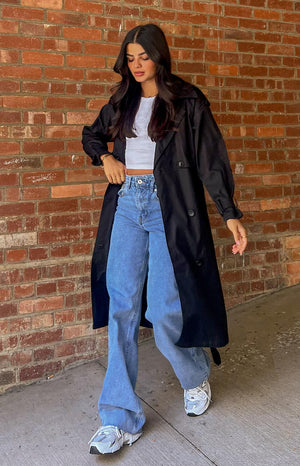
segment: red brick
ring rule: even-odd
[[[92,193],[92,185],[90,184],[82,184],[78,185],[71,185],[59,186],[55,186],[51,188],[51,196],[54,198],[76,197],[90,196]]]
[[[61,228],[69,226],[75,226],[90,225],[91,223],[91,217],[90,213],[75,213],[77,214],[69,215],[53,215],[51,219],[51,227],[54,228]]]
[[[261,208],[264,212],[264,210],[268,210],[285,209],[290,207],[290,199],[286,198],[288,199],[272,199],[262,200],[261,203]]]
[[[14,7],[4,6],[2,8],[2,16],[3,18],[7,17],[22,19],[26,20],[35,21],[33,20],[43,21],[44,17],[44,13],[43,11],[39,9],[27,8],[19,8],[15,6]]]
[[[54,342],[58,342],[62,340],[62,329],[52,329],[54,330],[40,331],[34,332],[27,334],[20,335],[20,346],[23,347],[33,346],[37,346]]]
[[[51,171],[47,172],[41,171],[39,172],[28,172],[23,174],[22,176],[22,180],[24,185],[43,184],[55,183],[64,181],[64,173],[61,171]]]
[[[80,244],[72,245],[71,247],[71,251],[72,255],[76,256],[81,255],[90,255],[91,253],[91,245],[88,243],[78,243]]]
[[[82,130],[80,127],[66,126],[50,126],[45,128],[45,138],[53,139],[55,138],[60,139],[77,138],[81,137]],[[58,102],[57,106],[61,105]],[[78,107],[79,109],[79,104]]]
[[[270,187],[264,187],[256,188],[255,193],[255,197],[258,198],[262,198],[281,197],[283,196],[283,192],[282,187],[272,187],[268,186]]]
[[[68,200],[62,199],[64,200],[57,200],[43,201],[39,202],[38,207],[38,213],[41,214],[49,213],[68,212],[77,211],[78,207],[78,202],[76,199],[72,199]]]
[[[66,340],[88,335],[92,332],[91,331],[88,325],[84,324],[77,324],[79,325],[65,326],[64,329],[64,337]]]
[[[54,297],[49,297],[33,299],[29,300],[20,301],[19,306],[19,313],[23,314],[41,312],[52,310],[59,309],[63,307],[63,296],[52,296]]]
[[[19,188],[6,188],[5,193],[5,201],[8,202],[15,202],[21,199],[21,189]]]
[[[89,13],[102,14],[103,12],[103,5],[99,3],[82,0],[65,0],[64,5],[64,9],[66,10],[70,10],[78,12],[86,13],[88,11]],[[109,14],[114,14],[110,12]]]
[[[15,352],[11,357],[11,364],[19,367],[28,364],[32,361],[32,351],[30,350],[21,350],[23,351]]]
[[[12,108],[41,108],[43,104],[43,99],[42,97],[20,96],[4,96],[3,99],[3,107]]]
[[[53,320],[53,315],[54,314],[48,313],[46,314],[35,316],[32,317],[32,329],[36,329],[52,327],[54,319]]]
[[[0,62],[5,63],[17,63],[19,59],[19,53],[18,51],[10,50],[1,50],[0,53]]]
[[[273,170],[273,164],[271,163],[268,162],[264,163],[254,163],[250,164],[250,163],[245,164],[245,167],[244,172],[247,173],[252,174],[263,173],[272,172]]]
[[[50,191],[48,187],[24,187],[22,191],[23,191],[23,200],[49,199]]]
[[[0,174],[0,185],[1,187],[18,184],[18,175],[14,173],[6,173],[4,174]]]
[[[50,67],[44,69],[44,73],[46,78],[52,79],[65,80],[70,80],[79,81],[83,80],[84,74],[84,70],[77,69],[55,68]]]
[[[6,288],[7,289],[0,289],[0,302],[7,301],[11,299],[11,290]]]
[[[59,280],[58,283],[58,288],[59,292],[69,292],[74,291],[75,287],[75,284],[73,280]]]
[[[287,272],[290,274],[299,274],[300,276],[300,262],[296,262],[292,263],[288,263],[287,266]]]
[[[21,284],[23,285],[18,285],[14,287],[14,294],[15,298],[22,298],[29,297],[33,296],[34,292],[34,285],[32,284]]]
[[[56,312],[54,318],[55,316],[55,324],[58,325],[67,323],[71,323],[75,321],[75,314],[73,310],[64,310],[62,311]]]
[[[47,98],[46,104],[47,108],[64,108],[68,109],[77,108],[85,108],[85,99],[81,98],[78,98],[78,96],[73,98],[63,97],[51,97]]]
[[[7,250],[6,253],[6,260],[9,262],[21,262],[27,259],[27,250],[23,249],[19,249],[17,250]]]
[[[37,281],[40,277],[40,270],[37,268],[28,268],[24,270],[24,281]]]
[[[25,382],[31,380],[39,379],[40,378],[50,376],[62,369],[62,365],[60,361],[55,361],[53,362],[43,363],[42,365],[38,365],[26,367],[20,369],[20,382]]]
[[[3,34],[7,33],[10,34],[17,33],[18,31],[18,22],[14,21],[0,21],[0,33]]]
[[[31,248],[33,249],[29,249],[29,259],[32,260],[38,260],[47,259],[48,257],[48,249],[46,248]]]
[[[36,294],[37,296],[41,296],[55,293],[57,289],[57,286],[55,282],[47,282],[45,283],[41,283],[37,284],[37,290]]]
[[[38,64],[45,65],[62,66],[64,62],[64,58],[62,54],[55,53],[37,52],[29,51],[25,51],[23,52],[22,53],[22,62],[25,64]]]
[[[55,153],[60,152],[64,150],[64,143],[62,142],[57,141],[37,142],[29,142],[25,141],[23,145],[23,150],[25,154],[39,153],[43,154],[44,153]],[[51,177],[52,176],[49,171],[49,176]]]
[[[12,204],[12,203],[0,206],[0,216],[16,216],[29,214],[27,215],[33,215],[35,211],[35,207],[34,203],[22,203],[20,202],[16,204]]]
[[[70,255],[70,247],[69,245],[65,245],[63,246],[55,246],[51,247],[50,253],[51,257],[69,257]]]
[[[1,144],[0,147],[0,154],[7,155],[19,154],[20,152],[20,143],[16,142],[6,142],[5,144]]]
[[[62,0],[21,0],[21,4],[24,6],[33,7],[43,8],[50,9],[61,9],[62,7]]]
[[[257,18],[268,19],[275,20],[279,20],[281,19],[281,15],[280,12],[276,11],[272,11],[264,9],[254,9],[254,17]]]
[[[54,348],[49,347],[45,347],[43,348],[39,348],[33,351],[33,357],[34,361],[42,361],[49,360],[54,358]]]
[[[80,233],[79,229],[72,228],[68,228],[57,231],[51,231],[41,232],[38,234],[38,238],[39,244],[57,243],[64,242],[69,242],[76,241],[80,239]]]
[[[71,168],[69,167],[76,168],[81,167],[85,164],[86,157],[85,157],[81,155],[61,155],[59,156],[53,155],[49,156],[44,156],[43,159],[43,167],[46,168]],[[71,181],[68,178],[67,181]]]
[[[55,347],[55,357],[64,357],[69,355],[73,355],[75,352],[75,343],[71,342],[64,342],[66,343],[57,344]]]
[[[17,315],[17,304],[15,303],[0,303],[0,312],[1,318],[14,316]]]
[[[71,55],[67,56],[67,66],[75,67],[92,68],[98,68],[100,69],[105,67],[105,62],[104,57],[97,57],[97,59],[96,60],[94,56],[80,56]]]

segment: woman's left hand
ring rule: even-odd
[[[232,248],[232,253],[235,254],[240,253],[238,254],[242,255],[246,248],[247,244],[247,237],[246,230],[238,219],[231,219],[227,220],[227,225],[228,229],[232,232],[235,242],[235,243]]]

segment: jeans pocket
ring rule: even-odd
[[[119,197],[123,197],[125,193],[126,190],[126,186],[123,184],[117,194],[118,194]]]

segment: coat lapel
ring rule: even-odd
[[[183,105],[178,112],[175,119],[174,125],[174,129],[167,132],[166,136],[162,139],[157,142],[156,145],[155,155],[154,162],[154,168],[155,168],[159,160],[165,151],[167,147],[171,141],[177,129],[185,114],[185,106]]]

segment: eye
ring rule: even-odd
[[[132,58],[127,57],[127,62],[131,63],[132,62],[135,60]]]
[[[145,59],[143,56],[142,60],[145,61],[149,60],[149,57],[145,57]]]

